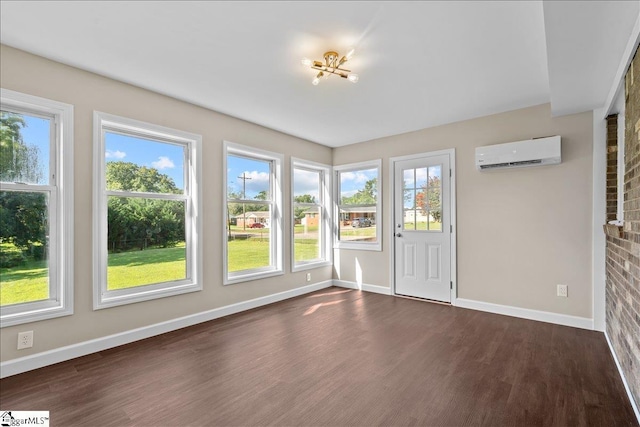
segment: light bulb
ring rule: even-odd
[[[301,64],[305,66],[310,66],[312,65],[312,61],[311,60],[307,58],[303,58],[301,61]]]
[[[320,78],[323,77],[324,74],[321,70],[313,80],[312,83],[314,85],[318,85],[320,81]]]
[[[346,60],[350,60],[353,56],[355,52],[355,49],[353,48],[349,50],[345,56]]]
[[[349,81],[354,82],[352,83],[357,83],[359,79],[359,78],[358,74],[353,73],[349,73],[347,77]]]

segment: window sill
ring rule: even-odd
[[[187,293],[202,291],[202,285],[199,283],[188,283],[181,285],[149,290],[141,290],[140,292],[125,294],[127,295],[102,295],[99,301],[94,301],[94,310],[96,310],[135,303]]]
[[[322,261],[305,263],[297,265],[292,266],[292,272],[296,272],[314,269],[333,265],[330,261]]]
[[[7,314],[3,314],[0,317],[0,328],[12,326],[39,321],[60,317],[74,315],[73,306],[56,305],[52,307],[35,308],[31,310]]]
[[[382,251],[381,242],[375,243],[354,243],[340,242],[334,245],[334,249],[358,250],[369,251],[378,251],[378,252]]]
[[[271,277],[284,275],[284,272],[281,270],[273,270],[266,272],[258,272],[245,274],[232,277],[228,278],[224,280],[224,285],[233,285],[233,284],[245,282],[262,279]]]

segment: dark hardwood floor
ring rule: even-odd
[[[50,410],[52,426],[112,426],[307,425],[508,426],[633,426],[637,423],[608,347],[601,333],[393,297],[336,288],[318,292],[0,380],[0,404],[3,410]]]

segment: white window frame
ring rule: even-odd
[[[283,237],[282,172],[283,154],[276,153],[247,146],[224,140],[223,149],[223,164],[224,202],[222,207],[223,219],[223,267],[223,285],[229,285],[284,274],[283,263]],[[227,214],[227,203],[232,202],[256,204],[260,202],[252,199],[228,199],[227,160],[228,155],[240,156],[245,158],[271,162],[271,188],[272,200],[266,203],[271,205],[270,237],[272,266],[229,273],[228,268]]]
[[[94,111],[94,213],[93,234],[94,238],[93,287],[93,306],[95,310],[198,291],[202,290],[202,225],[201,154],[202,136],[195,134],[101,112]],[[107,239],[107,214],[108,196],[137,197],[184,201],[186,206],[185,219],[185,241],[187,272],[185,279],[115,290],[107,290],[107,264],[108,260]],[[186,147],[184,163],[184,193],[174,195],[107,190],[106,183],[105,143],[104,136],[107,131],[169,143]]]
[[[0,308],[0,327],[4,327],[69,315],[73,314],[74,269],[73,264],[73,150],[73,106],[68,104],[5,89],[0,89],[0,102],[3,109],[38,116],[43,116],[51,119],[53,124],[52,141],[50,153],[50,180],[48,185],[5,183],[0,184],[0,190],[39,192],[47,193],[49,197],[49,274],[50,296],[47,300],[8,305]]]
[[[376,160],[333,166],[334,174],[334,248],[339,249],[347,249],[377,251],[382,251],[382,197],[382,162],[380,158]],[[339,238],[341,197],[340,196],[340,184],[341,186],[340,173],[349,172],[368,169],[377,169],[378,173],[377,186],[376,215],[376,242],[368,242],[340,241]],[[349,205],[353,207],[359,205]]]
[[[624,222],[624,191],[625,169],[625,117],[626,109],[624,91],[621,91],[620,98],[617,103],[619,106],[619,111],[617,115],[617,211],[616,218],[619,223]]]
[[[325,266],[332,265],[332,244],[333,236],[331,232],[332,217],[330,208],[331,204],[331,182],[332,168],[327,165],[291,157],[291,256],[292,272],[307,270]],[[295,257],[295,232],[294,228],[295,220],[294,216],[296,206],[306,206],[316,208],[319,210],[321,217],[320,240],[321,250],[320,248],[321,257],[315,260],[296,262]],[[294,173],[295,169],[299,169],[319,173],[320,178],[319,189],[319,196],[320,200],[314,204],[298,203],[294,201]]]

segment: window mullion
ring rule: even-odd
[[[134,192],[114,190],[106,190],[105,193],[108,196],[131,198],[154,199],[184,201],[188,200],[188,196],[184,194],[153,193],[139,192]]]

